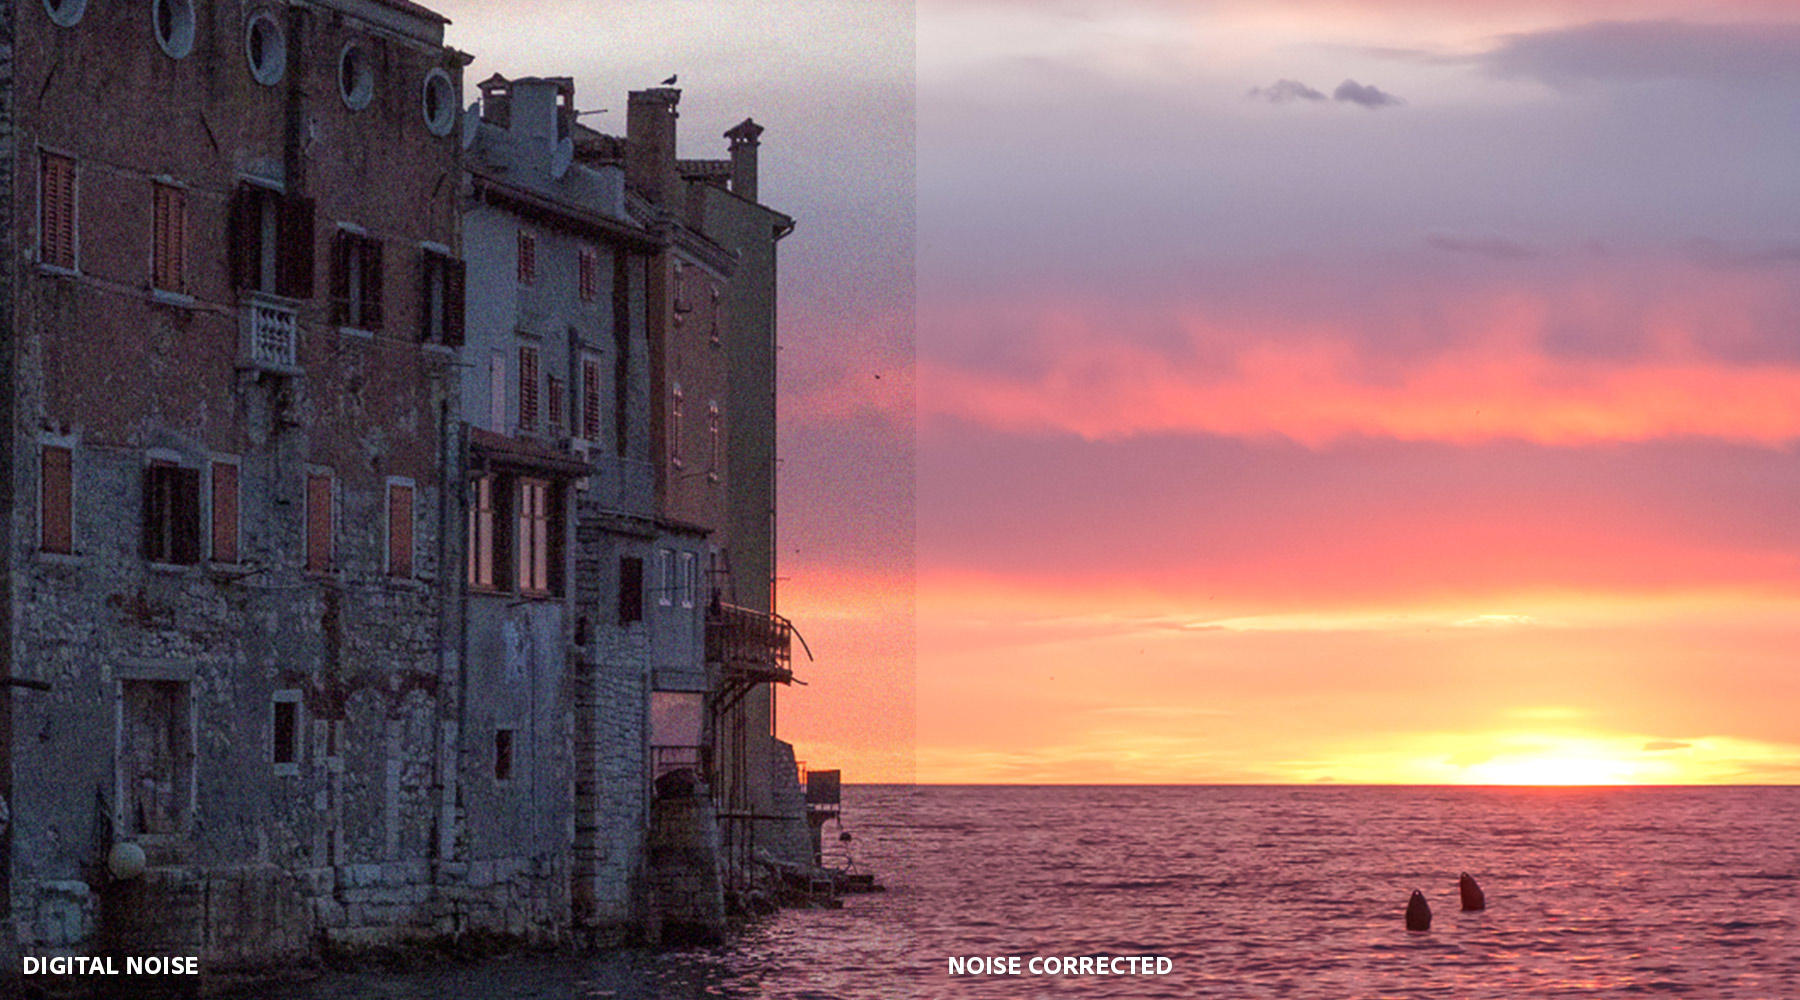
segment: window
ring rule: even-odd
[[[520,478],[517,483],[517,513],[516,550],[518,554],[518,588],[522,593],[548,594],[552,588],[552,523],[550,507],[551,486],[547,481],[533,478]]]
[[[495,733],[494,746],[494,777],[497,782],[506,782],[512,780],[514,767],[514,731],[510,729],[497,729]]]
[[[387,572],[391,578],[412,578],[414,568],[414,486],[406,483],[389,483],[387,499]]]
[[[239,542],[239,467],[231,462],[216,461],[211,464],[211,493],[212,515],[211,525],[213,562],[234,563],[240,561]]]
[[[707,420],[709,441],[708,472],[708,480],[717,482],[721,461],[721,439],[722,419],[720,407],[716,401],[711,401],[708,406]]]
[[[307,477],[305,502],[306,530],[305,568],[312,572],[329,572],[333,564],[333,477],[328,473],[309,473]]]
[[[675,550],[663,547],[659,552],[659,567],[657,591],[657,605],[666,607],[671,605],[675,584],[676,565]]]
[[[45,7],[52,21],[61,27],[70,27],[79,22],[85,10],[87,0],[44,0]]]
[[[677,468],[683,466],[682,447],[684,412],[684,393],[680,385],[676,384],[673,388],[670,414],[669,449],[671,464]]]
[[[601,383],[601,362],[596,358],[590,356],[581,359],[581,400],[580,437],[591,442],[598,442],[602,417],[600,391]]]
[[[507,365],[505,352],[499,349],[491,350],[489,365],[489,396],[490,414],[489,429],[501,433],[506,432],[507,398]]]
[[[519,230],[517,238],[517,272],[519,284],[529,286],[536,282],[536,241],[534,233],[524,230]]]
[[[521,430],[531,431],[536,429],[538,417],[538,354],[535,347],[523,345],[519,349],[518,391],[519,425]]]
[[[422,113],[428,129],[432,134],[440,137],[449,135],[456,125],[458,108],[454,85],[448,74],[442,69],[432,69],[425,76],[422,93]]]
[[[191,0],[153,0],[153,18],[156,37],[160,47],[170,57],[179,59],[188,55],[193,50],[195,34],[195,14]]]
[[[677,588],[681,608],[694,608],[697,589],[697,558],[694,552],[683,551],[679,553],[679,574]]]
[[[310,298],[313,294],[315,211],[313,199],[287,195],[262,185],[244,182],[234,192],[230,208],[229,247],[234,288],[255,291],[297,299]]]
[[[332,291],[333,321],[338,325],[368,331],[380,330],[382,323],[382,245],[379,240],[347,229],[339,229],[334,241],[332,259]]]
[[[644,565],[640,557],[624,556],[619,559],[619,620],[621,625],[638,622],[643,619],[643,591]]]
[[[254,79],[266,86],[278,85],[285,73],[287,53],[284,32],[274,16],[266,11],[254,15],[246,26],[245,49],[247,62]]]
[[[77,181],[76,160],[44,151],[40,158],[40,260],[46,264],[74,271],[77,265]]]
[[[153,185],[153,228],[152,275],[153,287],[158,290],[176,293],[184,293],[186,212],[185,191],[172,185],[157,183]]]
[[[188,685],[179,681],[133,679],[121,681],[118,737],[119,831],[126,836],[176,834],[185,830],[191,810],[193,746]]]
[[[299,691],[275,691],[272,702],[272,723],[271,760],[278,775],[297,775],[302,748],[302,728],[300,722],[301,695]]]
[[[374,87],[374,70],[367,52],[360,43],[350,43],[341,51],[338,71],[340,94],[346,106],[353,110],[360,110],[367,107],[372,99]]]
[[[41,450],[40,503],[40,546],[43,551],[67,554],[72,552],[72,450],[65,447],[45,445]]]
[[[192,566],[200,561],[200,487],[198,470],[180,467],[168,462],[155,461],[145,469],[143,484],[143,556],[151,562]]]
[[[492,589],[495,585],[494,567],[496,562],[495,537],[495,476],[482,476],[473,481],[468,516],[468,584],[473,587]]]
[[[559,436],[563,433],[565,419],[564,386],[562,380],[550,375],[546,380],[546,394],[547,432],[553,436]]]
[[[464,262],[432,250],[425,250],[422,255],[421,301],[420,310],[421,323],[420,338],[424,342],[456,347],[464,343],[464,302],[466,282],[466,266]]]
[[[579,297],[582,302],[594,302],[598,296],[599,253],[594,249],[583,247],[579,253]]]
[[[687,278],[686,274],[687,268],[683,261],[675,261],[673,268],[673,308],[677,315],[676,322],[680,322],[682,314],[691,311],[691,304],[686,293]]]

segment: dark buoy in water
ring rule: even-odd
[[[1430,929],[1431,919],[1431,911],[1427,901],[1420,891],[1414,890],[1411,895],[1406,911],[1405,918],[1406,926],[1409,931],[1426,931]]]
[[[1485,909],[1485,897],[1482,889],[1473,877],[1465,872],[1460,875],[1459,886],[1462,911],[1479,911]]]

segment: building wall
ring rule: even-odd
[[[18,285],[11,307],[10,463],[7,574],[20,614],[8,638],[12,672],[52,684],[51,693],[12,703],[13,756],[12,913],[27,947],[93,947],[124,928],[159,930],[221,963],[267,960],[312,948],[314,928],[335,941],[368,944],[432,931],[442,916],[431,889],[454,655],[446,655],[441,595],[443,419],[454,377],[446,354],[418,343],[417,280],[422,242],[455,250],[457,143],[426,128],[419,97],[428,70],[460,76],[460,59],[436,45],[371,28],[323,7],[196,3],[192,53],[173,59],[157,45],[148,5],[91,3],[75,27],[52,25],[42,4],[22,4],[13,20],[17,78],[35,97],[17,111],[12,185],[31,194],[9,205],[8,239]],[[314,297],[298,304],[298,376],[246,367],[227,251],[230,197],[246,176],[315,198]],[[239,468],[240,555],[232,562],[156,565],[141,554],[146,464],[159,459],[201,470],[200,540],[210,538],[210,463],[228,459]],[[386,291],[382,329],[359,334],[331,324],[329,260],[339,222],[380,240]],[[74,274],[30,263],[38,257],[38,149],[74,155],[78,163],[79,255]],[[39,552],[40,448],[51,443],[73,450],[73,554]],[[184,289],[173,295],[150,289],[153,184],[178,184],[186,200]],[[334,556],[328,573],[304,570],[307,471],[331,470]],[[266,8],[286,27],[287,75],[277,87],[256,82],[245,62],[246,19]],[[411,576],[388,576],[387,491],[396,478],[413,485]],[[350,40],[365,46],[377,77],[369,106],[353,112],[338,95],[337,56]],[[153,869],[140,883],[115,883],[103,874],[106,851],[121,838],[141,842]],[[275,730],[284,704],[294,706],[296,759],[278,762]],[[236,910],[184,910],[219,891],[266,901]],[[132,765],[139,757],[162,761],[147,778]],[[133,800],[160,803],[141,821]]]

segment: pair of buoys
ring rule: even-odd
[[[1421,891],[1413,890],[1406,909],[1405,921],[1408,931],[1428,931],[1431,923],[1431,908]],[[1464,911],[1477,911],[1485,909],[1485,896],[1479,885],[1473,877],[1464,871],[1459,878],[1460,905]]]

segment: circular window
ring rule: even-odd
[[[457,104],[454,85],[448,74],[441,69],[433,69],[425,77],[422,96],[422,109],[425,121],[431,133],[438,136],[447,136],[455,128],[457,117]]]
[[[195,16],[191,0],[155,0],[153,7],[154,27],[159,44],[166,54],[174,58],[183,58],[192,51],[195,37]]]
[[[247,61],[253,77],[260,83],[271,86],[280,82],[284,76],[286,65],[285,35],[275,17],[266,11],[252,17],[246,29],[245,43]]]
[[[373,97],[374,87],[374,71],[367,52],[362,45],[353,43],[345,47],[340,57],[338,77],[341,95],[347,106],[354,110],[360,110],[368,106]]]
[[[87,0],[43,0],[48,14],[53,22],[61,26],[67,27],[75,25],[81,18],[85,10]]]

